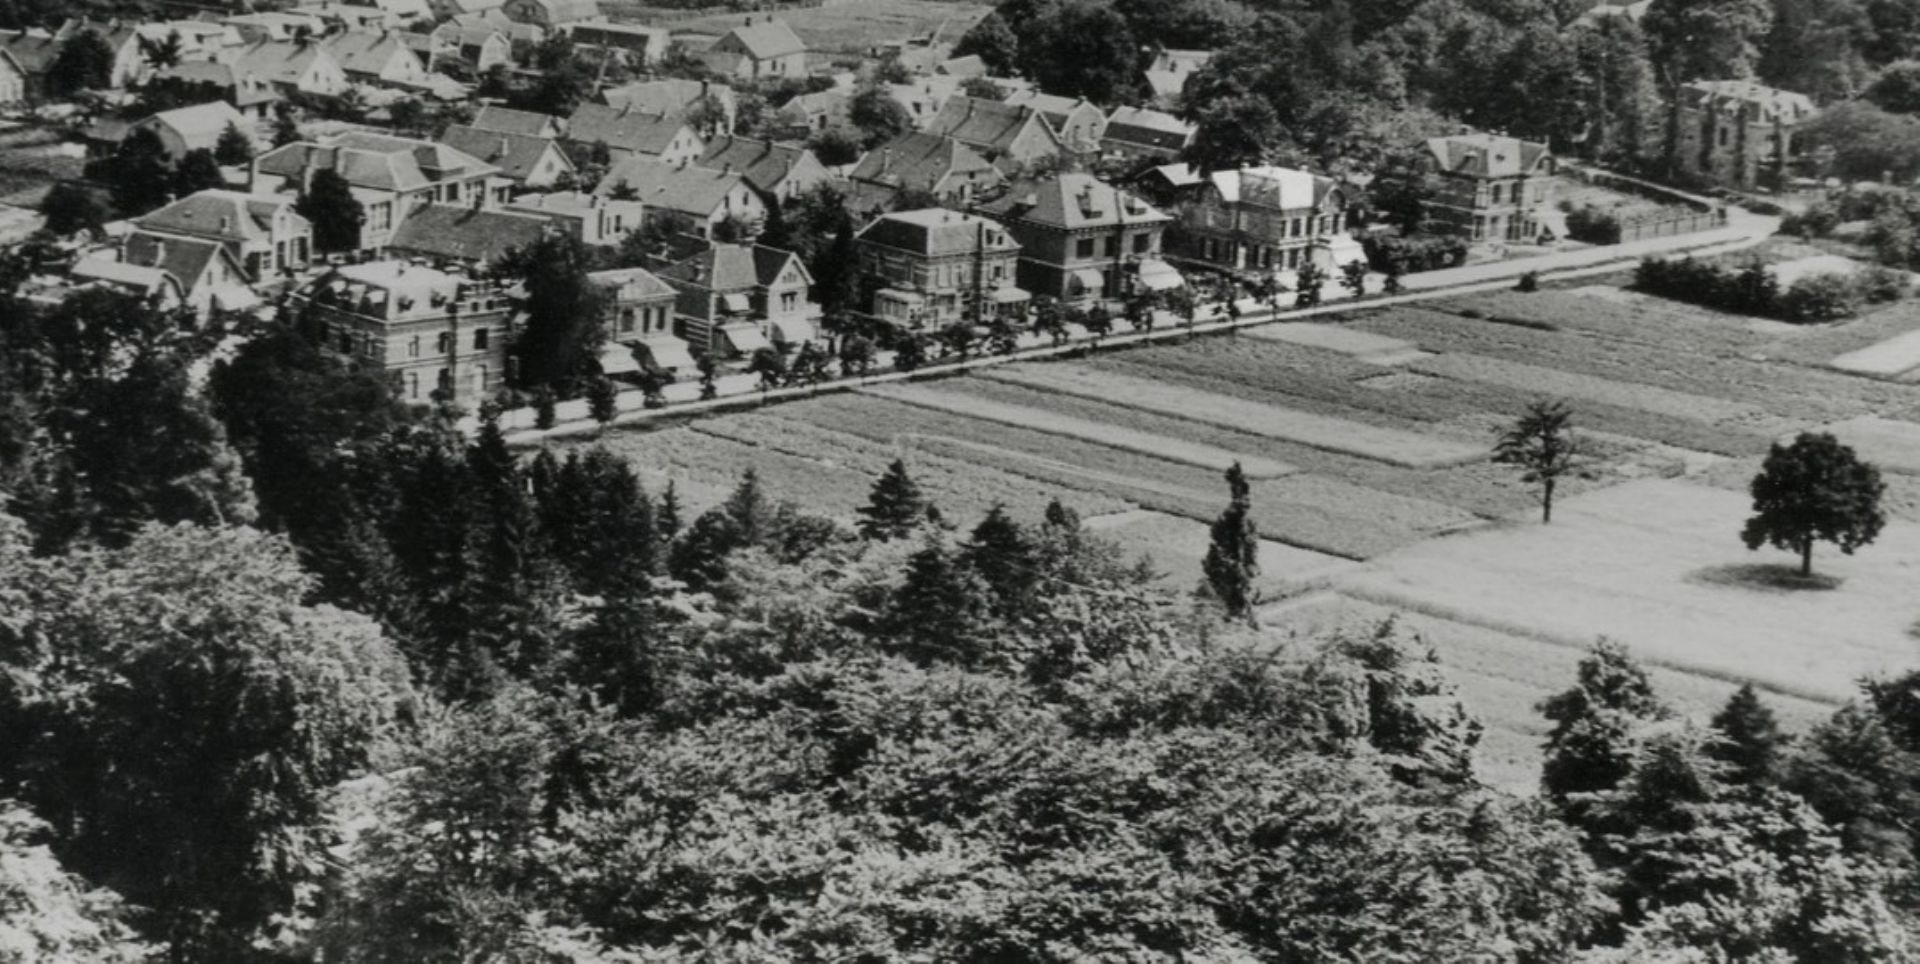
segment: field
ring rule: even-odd
[[[813,52],[863,54],[882,43],[929,35],[938,30],[941,41],[955,42],[992,9],[988,5],[927,0],[849,0],[834,5],[796,9],[779,13]],[[643,20],[678,31],[719,35],[740,24],[745,15],[732,13],[664,18],[657,16],[658,10],[615,2],[607,11],[614,20]]]
[[[1487,780],[1522,790],[1536,782],[1542,722],[1533,704],[1569,682],[1582,651],[1601,635],[1622,641],[1652,666],[1664,697],[1695,716],[1711,710],[1738,681],[1753,680],[1796,727],[1850,698],[1861,675],[1920,665],[1920,602],[1909,602],[1911,574],[1920,567],[1920,396],[1906,383],[1834,370],[1832,357],[1920,331],[1920,307],[1905,302],[1838,326],[1790,327],[1648,298],[1609,285],[1569,289],[1481,294],[1053,362],[991,367],[971,374],[804,401],[606,440],[640,461],[653,488],[672,477],[693,505],[712,505],[746,466],[757,467],[774,492],[821,512],[849,515],[888,460],[902,457],[947,518],[966,528],[995,503],[1030,521],[1055,496],[1080,511],[1093,531],[1151,562],[1170,591],[1193,592],[1211,521],[1227,500],[1220,469],[1239,460],[1252,475],[1252,516],[1261,534],[1263,627],[1277,638],[1395,615],[1436,649],[1489,729],[1481,761]],[[1812,589],[1781,577],[1785,553],[1747,551],[1737,537],[1748,510],[1745,487],[1771,443],[1809,429],[1832,429],[1886,470],[1888,530],[1854,557],[1818,552]],[[1552,526],[1539,525],[1538,492],[1489,457],[1496,434],[1535,399],[1568,399],[1581,440],[1582,471],[1562,484]]]
[[[18,127],[0,131],[0,203],[35,208],[57,181],[79,178],[83,173],[84,159],[55,132],[43,128]]]

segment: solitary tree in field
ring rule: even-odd
[[[1529,405],[1527,412],[1501,435],[1495,449],[1495,462],[1519,466],[1523,471],[1522,480],[1528,484],[1539,483],[1542,487],[1543,523],[1550,523],[1554,496],[1558,479],[1574,469],[1578,453],[1578,444],[1571,428],[1572,410],[1562,401],[1538,401]]]
[[[1210,547],[1203,561],[1203,571],[1214,596],[1219,599],[1230,617],[1252,620],[1255,597],[1253,583],[1260,571],[1257,560],[1258,540],[1256,527],[1250,516],[1250,488],[1242,467],[1236,461],[1226,474],[1231,496],[1230,505],[1212,525]]]
[[[1827,433],[1802,433],[1789,447],[1774,443],[1762,469],[1750,485],[1755,514],[1748,520],[1741,536],[1750,550],[1766,544],[1801,554],[1801,575],[1810,575],[1813,544],[1817,541],[1834,542],[1845,555],[1874,541],[1886,521],[1878,505],[1885,487],[1875,467],[1858,459],[1853,449]]]
[[[926,502],[908,472],[903,460],[895,459],[870,490],[869,504],[857,510],[860,519],[857,525],[860,535],[867,540],[882,541],[904,537],[912,533],[926,516]]]

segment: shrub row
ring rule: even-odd
[[[1817,323],[1853,316],[1862,305],[1897,301],[1907,290],[1906,274],[1874,265],[1853,274],[1827,273],[1805,276],[1784,290],[1772,270],[1756,258],[1737,270],[1687,257],[1677,260],[1647,259],[1636,270],[1634,287],[1643,292],[1739,314],[1776,318],[1798,323]]]
[[[1425,235],[1409,237],[1387,234],[1377,234],[1362,238],[1363,248],[1370,264],[1376,270],[1391,275],[1454,267],[1464,264],[1468,249],[1467,239],[1457,235]]]

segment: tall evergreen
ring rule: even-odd
[[[1638,729],[1647,722],[1665,718],[1670,713],[1657,698],[1645,670],[1620,645],[1603,641],[1579,664],[1576,686],[1541,702],[1537,709],[1554,724],[1547,737],[1542,786],[1550,796],[1563,801],[1571,795],[1613,790],[1630,774]]]
[[[463,595],[469,618],[467,660],[481,658],[516,676],[528,673],[543,665],[549,655],[555,629],[552,620],[557,587],[518,463],[508,448],[496,417],[482,420],[480,436],[467,452],[467,462],[474,488],[476,513],[471,544],[474,559]],[[470,664],[456,667],[455,672],[471,672],[479,668]],[[457,684],[452,695],[482,695],[461,692]]]
[[[1004,620],[1018,620],[1029,613],[1040,590],[1038,551],[1019,525],[1006,514],[1002,506],[996,504],[975,528],[961,554],[962,563],[978,576],[992,592],[992,608],[995,615]]]
[[[682,512],[675,483],[670,480],[661,498],[656,517],[656,521],[661,540],[670,541],[679,534],[682,524]]]
[[[874,541],[885,541],[910,535],[927,517],[928,506],[908,472],[903,460],[895,459],[873,486],[867,504],[856,511],[860,517],[856,527],[863,538]]]
[[[1235,461],[1226,474],[1230,492],[1230,505],[1212,525],[1211,544],[1203,562],[1203,570],[1214,597],[1219,600],[1230,618],[1252,619],[1255,596],[1253,584],[1259,573],[1257,558],[1258,546],[1257,530],[1250,516],[1250,488],[1241,465]]]
[[[749,468],[743,473],[740,481],[720,509],[733,528],[738,545],[751,545],[761,543],[768,535],[768,528],[771,518],[771,507],[761,488],[756,470]]]
[[[909,560],[906,577],[891,601],[887,623],[892,639],[904,655],[922,664],[941,662],[974,668],[985,662],[992,623],[990,612],[991,589],[948,548],[938,531],[929,530],[922,547]]]
[[[1770,782],[1775,773],[1780,754],[1789,737],[1780,732],[1775,715],[1760,700],[1751,683],[1742,686],[1712,719],[1712,727],[1720,733],[1722,741],[1709,747],[1709,753],[1731,767],[1726,779],[1732,782],[1757,785]]]

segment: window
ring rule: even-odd
[[[385,230],[391,227],[391,219],[392,209],[389,202],[380,202],[370,206],[367,211],[367,228],[374,230]]]
[[[419,383],[418,372],[410,371],[405,373],[406,392],[409,399],[419,399]]]
[[[408,358],[416,358],[420,356],[421,342],[420,337],[416,335],[411,338],[408,347]]]
[[[797,308],[798,300],[798,296],[796,292],[784,292],[781,296],[781,308],[783,312],[792,312]]]
[[[490,329],[484,328],[479,328],[474,331],[473,336],[473,348],[476,350],[484,350],[490,347]]]
[[[1495,182],[1491,187],[1491,201],[1496,204],[1501,203],[1503,199],[1503,185]]]
[[[1076,257],[1081,258],[1092,258],[1095,253],[1095,240],[1091,238],[1083,238],[1076,241]]]
[[[476,387],[483,393],[490,388],[490,368],[485,364],[478,364],[475,379]]]
[[[442,368],[438,370],[437,380],[437,388],[443,392],[450,390],[452,384],[450,371],[446,368]]]
[[[1132,243],[1132,249],[1135,254],[1142,254],[1147,253],[1150,249],[1150,235],[1143,233],[1134,236]]]
[[[622,334],[634,332],[636,323],[635,318],[636,313],[634,309],[628,308],[621,311],[621,316],[619,329]]]
[[[1303,223],[1301,218],[1293,218],[1290,223],[1290,231],[1289,236],[1298,238],[1303,235]]]
[[[451,350],[451,337],[447,332],[442,332],[437,335],[436,344],[436,352],[439,354],[448,354]]]

